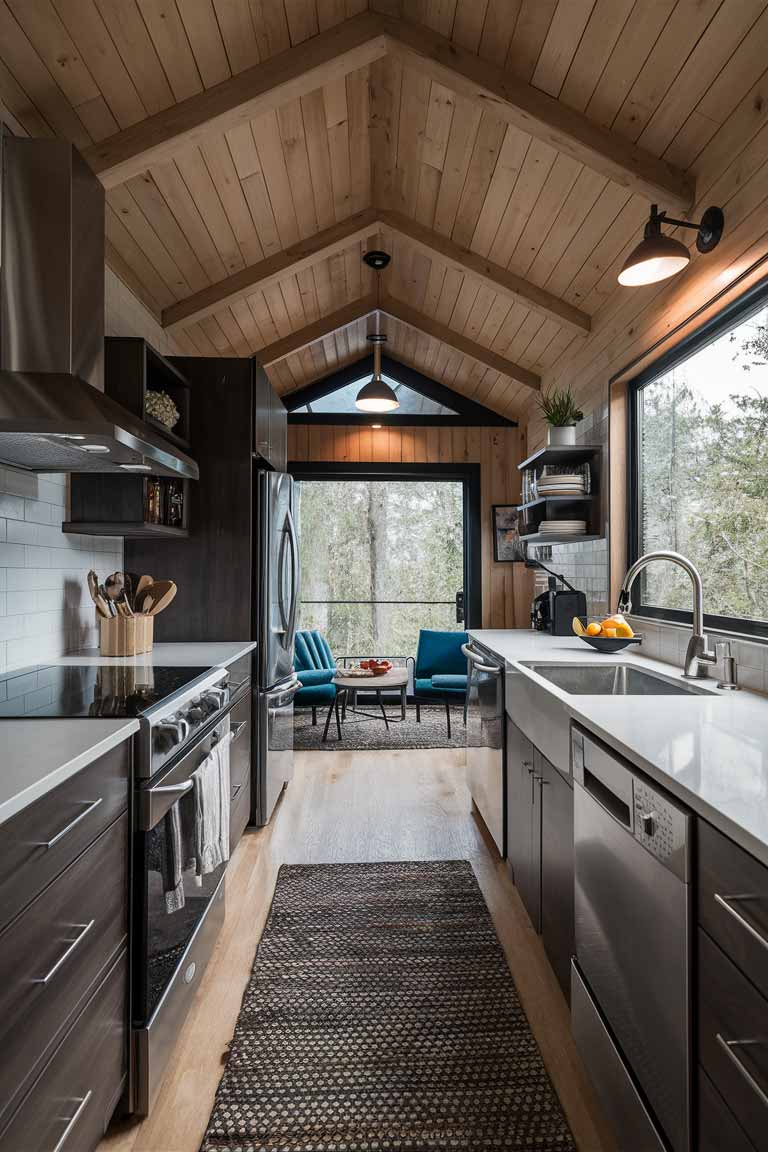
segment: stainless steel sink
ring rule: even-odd
[[[666,678],[660,675],[623,664],[586,665],[572,664],[552,664],[525,661],[522,665],[569,694],[576,695],[657,696],[694,694],[699,695],[714,695],[705,689]]]

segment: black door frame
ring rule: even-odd
[[[403,480],[417,482],[426,480],[445,481],[449,480],[460,481],[463,486],[464,553],[464,629],[481,627],[482,617],[481,520],[480,485],[480,465],[467,463],[433,464],[306,462],[290,461],[287,470],[297,480]]]

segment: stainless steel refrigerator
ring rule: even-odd
[[[256,569],[254,584],[256,590],[257,681],[254,687],[255,738],[256,750],[253,781],[255,785],[254,821],[261,826],[268,822],[283,789],[294,774],[293,727],[293,700],[301,685],[293,670],[293,654],[299,607],[300,573],[299,547],[294,518],[294,480],[286,473],[260,470],[255,473],[255,547]]]

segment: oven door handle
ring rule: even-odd
[[[170,785],[162,785],[147,789],[139,794],[139,807],[138,822],[140,830],[149,831],[154,828],[170,809],[181,797],[189,792],[194,786],[193,780],[189,779],[178,784]]]

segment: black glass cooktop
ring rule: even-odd
[[[51,665],[25,668],[0,675],[0,718],[34,718],[43,717],[72,718],[115,718],[136,717],[191,684],[210,670],[204,667],[168,667],[100,665]]]

